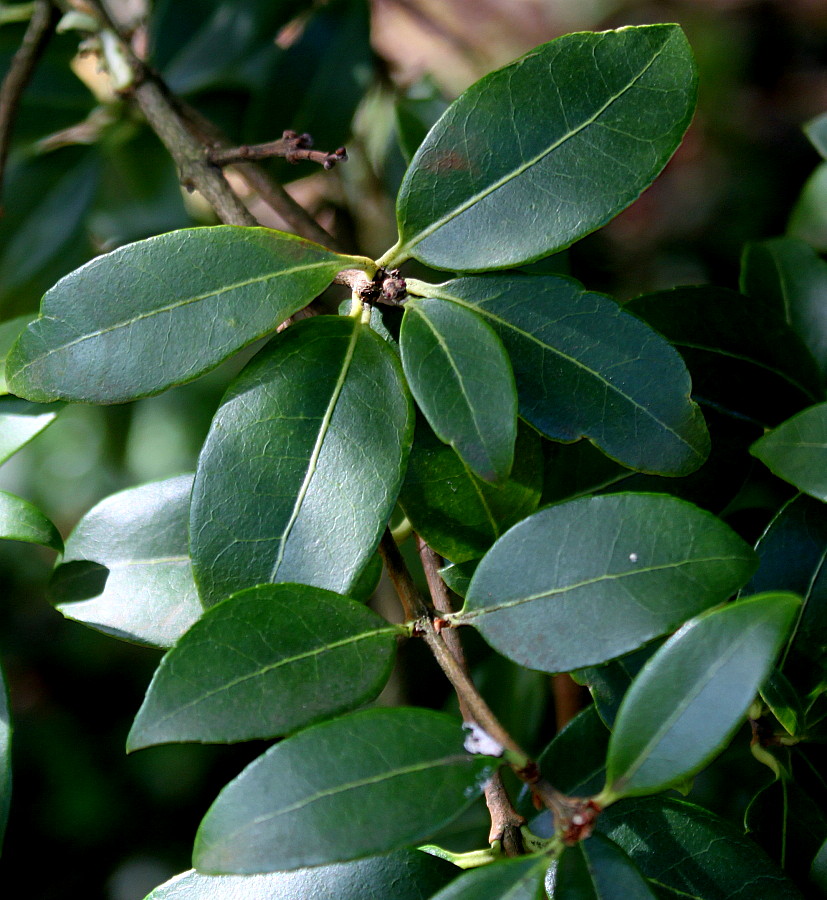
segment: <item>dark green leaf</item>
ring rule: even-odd
[[[352,599],[365,603],[369,602],[377,588],[382,574],[383,566],[381,557],[377,552],[369,561],[356,580],[349,589],[348,596]]]
[[[793,594],[765,593],[704,613],[684,625],[648,662],[625,697],[616,720],[607,756],[606,800],[657,792],[696,773],[725,745],[738,726],[770,670],[801,603]]]
[[[813,882],[823,893],[827,893],[827,839],[821,845],[813,861],[810,873],[810,877]]]
[[[741,830],[700,807],[672,798],[655,797],[624,799],[603,812],[596,826],[624,849],[658,890],[658,896],[675,900],[755,900],[764,896],[776,900],[796,900],[801,896],[794,886],[755,843],[743,835]]]
[[[193,579],[187,545],[187,526],[192,476],[182,476],[126,490],[106,498],[83,517],[67,540],[64,557],[54,574],[50,589],[51,599],[65,616],[117,637],[161,647],[171,646],[198,618],[202,611]]]
[[[651,642],[637,650],[601,665],[580,669],[571,673],[576,682],[588,686],[600,717],[608,728],[612,728],[622,700],[640,670],[662,643],[663,638]]]
[[[752,799],[745,813],[745,825],[747,833],[793,878],[802,881],[807,879],[814,859],[822,843],[827,837],[827,817],[825,813],[823,784],[820,793],[814,793],[806,782],[799,784],[799,778],[782,777],[774,781]]]
[[[388,855],[288,872],[254,875],[208,876],[189,870],[155,889],[145,900],[425,900],[455,877],[459,870],[448,862],[415,850],[405,849]]]
[[[6,460],[29,442],[55,420],[61,405],[45,406],[34,404],[11,397],[0,397],[0,464]]]
[[[757,544],[756,549],[760,561],[758,569],[743,591],[748,594],[774,590],[787,590],[802,596],[803,604],[782,662],[784,672],[803,696],[827,681],[827,569],[827,509],[824,504],[805,495],[797,495],[783,507],[771,522]]]
[[[4,322],[0,326],[0,394],[8,394],[8,389],[5,378],[5,359],[11,347],[21,332],[33,319],[34,315],[23,315]]]
[[[35,506],[28,501],[6,492],[0,491],[0,539],[14,540],[39,544],[59,552],[63,551],[63,541],[54,524]]]
[[[480,793],[496,760],[463,752],[463,732],[456,719],[427,710],[395,708],[362,711],[306,729],[271,748],[223,790],[200,825],[194,852],[195,867],[206,873],[248,873],[297,868],[356,858],[393,849],[423,840],[449,822]]]
[[[586,436],[608,454],[630,468],[662,474],[685,475],[701,466],[709,451],[709,440],[701,411],[689,398],[690,380],[682,360],[673,348],[646,325],[620,308],[610,297],[587,291],[572,279],[550,276],[503,275],[460,279],[436,286],[417,285],[415,289],[474,309],[495,328],[510,355],[516,378],[521,416],[553,440],[571,441]]]
[[[558,673],[599,663],[629,652],[675,628],[687,618],[724,599],[748,579],[756,564],[752,550],[720,520],[689,504],[663,494],[616,494],[578,500],[544,509],[515,526],[494,544],[475,572],[458,622],[473,625],[495,649],[524,666]]]
[[[550,860],[547,856],[529,856],[529,857],[498,862],[475,869],[457,878],[448,886],[433,896],[432,900],[505,900],[546,900],[544,885],[545,876]]]
[[[780,237],[758,243],[747,244],[742,261],[741,288],[744,294],[767,303],[783,315],[786,321],[806,344],[818,366],[823,380],[827,372],[827,311],[822,299],[827,291],[827,265],[808,244],[794,238]]]
[[[678,145],[692,115],[695,101],[695,71],[688,43],[677,25],[626,28],[601,34],[579,33],[558,38],[477,82],[449,107],[419,148],[404,179],[397,202],[400,241],[383,262],[396,264],[411,256],[437,268],[464,271],[496,269],[536,260],[567,246],[604,224],[629,204],[651,183]]]
[[[624,306],[667,338],[681,352],[692,375],[693,397],[701,403],[712,405],[738,418],[747,418],[765,427],[773,427],[793,413],[823,396],[819,371],[805,344],[785,321],[782,314],[768,305],[723,288],[703,286],[678,288],[637,298]]]
[[[576,715],[554,738],[536,759],[541,771],[547,773],[557,789],[570,796],[587,796],[597,793],[604,784],[605,761],[610,733],[601,719],[595,706],[591,705]],[[521,811],[525,814],[531,814],[530,796],[526,790],[521,800]]]
[[[381,338],[353,318],[324,316],[303,320],[280,334],[249,364],[231,386],[214,419],[199,460],[192,502],[191,543],[194,571],[205,605],[211,605],[246,587],[265,582],[300,582],[347,594],[376,549],[399,491],[411,438],[413,415],[398,358]]]
[[[554,873],[552,897],[556,900],[655,900],[655,895],[635,865],[618,845],[601,834],[595,834],[586,840],[565,848]]]
[[[501,482],[508,477],[513,461],[517,424],[517,398],[513,375],[507,354],[493,329],[475,313],[458,305],[435,299],[411,299],[406,302],[400,337],[402,363],[408,383],[415,399],[437,436],[452,447],[473,473],[484,480]]]
[[[477,560],[470,560],[465,563],[450,563],[439,570],[441,576],[449,588],[460,597],[464,598],[472,576],[477,564]]]
[[[11,750],[12,728],[10,713],[8,693],[2,671],[0,669],[0,846],[4,836],[8,817],[11,797],[12,785]]]
[[[249,343],[274,330],[280,322],[310,302],[342,268],[362,265],[365,261],[337,255],[310,242],[271,229],[221,226],[176,231],[126,246],[98,258],[64,278],[44,296],[40,317],[24,332],[7,358],[6,377],[13,392],[40,402],[59,398],[102,403],[119,402],[157,393],[173,385],[191,381]]]
[[[757,441],[751,446],[751,453],[763,462],[773,473],[808,494],[822,501],[827,501],[827,411],[827,403],[821,403],[804,410],[786,421]]]
[[[475,476],[452,449],[438,440],[424,420],[418,418],[415,439],[399,501],[417,533],[439,554],[456,563],[477,559],[511,526],[536,510],[542,485],[542,466],[540,440],[534,431],[525,426],[519,428],[513,467],[509,478],[505,483],[497,485],[488,484]]]
[[[327,591],[301,584],[260,585],[239,593],[206,611],[167,654],[156,672],[127,740],[127,750],[176,741],[227,742],[277,737],[374,699],[386,681],[395,656],[397,629],[360,604]]]

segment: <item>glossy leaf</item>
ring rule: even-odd
[[[437,439],[427,424],[421,418],[417,421],[415,437],[399,501],[417,533],[438,553],[453,562],[460,563],[479,558],[511,526],[537,509],[542,485],[541,451],[539,438],[529,427],[519,428],[515,451],[515,459],[509,479],[501,484],[488,484],[475,476],[452,449]]]
[[[211,608],[186,632],[160,663],[128,737],[127,750],[176,741],[227,742],[278,737],[319,720],[353,708],[376,697],[388,678],[395,654],[397,630],[363,605],[327,591],[302,585],[260,585],[241,592]]]
[[[517,383],[520,416],[553,440],[572,441],[585,436],[612,457],[632,469],[671,475],[685,475],[699,467],[708,454],[709,440],[701,411],[689,398],[690,380],[682,360],[666,341],[608,297],[588,291],[571,279],[552,276],[499,275],[482,278],[469,277],[417,289],[475,310],[496,330],[510,355]]]
[[[391,900],[426,900],[456,876],[459,870],[448,862],[415,850],[405,849],[388,855],[288,872],[277,872],[259,875],[235,875],[213,876],[201,874],[193,870],[179,875],[152,891],[144,900]]]
[[[805,495],[798,495],[781,508],[755,546],[760,561],[758,569],[743,590],[747,594],[773,590],[788,590],[802,597],[803,603],[782,661],[784,671],[794,682],[803,695],[827,682],[827,563],[827,509],[824,504]]]
[[[390,850],[425,839],[455,817],[481,790],[497,760],[465,754],[463,747],[464,733],[456,719],[423,709],[394,708],[363,711],[311,727],[277,744],[255,761],[221,792],[200,826],[194,852],[195,867],[206,873],[248,873],[297,868],[350,859]]]
[[[776,475],[808,494],[822,501],[827,501],[827,421],[827,402],[811,407],[794,416],[757,441],[751,446],[751,453],[759,459]]]
[[[268,582],[300,582],[346,594],[374,553],[399,491],[411,438],[413,415],[398,359],[381,338],[352,318],[327,316],[303,320],[280,334],[249,364],[231,386],[214,419],[199,460],[192,500],[191,546],[195,576],[205,604],[209,606],[245,587]]]
[[[23,401],[10,397],[0,397],[0,464],[6,460],[20,449],[55,420],[61,405],[44,406]]]
[[[4,837],[10,806],[12,787],[12,773],[11,756],[12,728],[8,693],[2,670],[0,670],[0,846]]]
[[[762,698],[778,721],[791,736],[798,736],[804,728],[805,714],[799,694],[781,671],[774,670],[767,679],[761,690]]]
[[[822,252],[827,250],[827,162],[822,162],[815,169],[804,185],[798,200],[793,209],[787,227],[787,232],[790,236],[803,240],[815,249]]]
[[[473,869],[457,878],[448,886],[433,896],[432,900],[519,900],[547,900],[544,885],[545,875],[549,865],[549,858],[545,856],[531,856],[523,858],[503,861]]]
[[[448,587],[461,598],[465,597],[472,576],[477,564],[478,560],[471,560],[465,563],[450,563],[439,570],[440,575]]]
[[[742,261],[741,288],[744,294],[766,302],[782,314],[787,322],[806,344],[818,366],[823,380],[827,374],[827,313],[823,301],[827,286],[827,265],[808,244],[795,238],[781,237],[757,243],[747,244]]]
[[[624,308],[638,316],[663,335],[680,351],[692,376],[694,398],[740,419],[746,418],[765,427],[773,427],[793,413],[823,397],[819,371],[805,344],[786,322],[782,314],[768,305],[723,288],[702,286],[679,288],[640,297],[626,304]]]
[[[502,268],[539,259],[567,246],[604,224],[629,204],[651,183],[678,145],[693,113],[696,81],[691,52],[682,31],[675,25],[656,25],[595,34],[570,34],[535,49],[510,65],[481,79],[449,107],[419,148],[403,181],[396,204],[400,241],[385,260],[394,265],[411,256],[434,267],[456,271],[477,271]]]
[[[160,647],[170,647],[198,618],[202,611],[193,579],[187,547],[187,526],[192,476],[181,476],[119,492],[105,499],[83,517],[67,540],[63,559],[54,574],[50,588],[51,599],[63,615],[116,637]]]
[[[752,900],[759,897],[771,897],[778,900],[796,900],[801,896],[794,886],[753,841],[743,835],[743,831],[701,807],[671,797],[627,798],[601,813],[597,827],[623,848],[655,887],[660,897],[677,900],[702,898],[706,900]]]
[[[63,551],[63,541],[55,526],[42,511],[28,501],[0,490],[0,539],[13,540],[42,545],[58,552]]]
[[[724,599],[745,582],[755,567],[754,554],[726,525],[706,512],[665,494],[617,494],[583,499],[543,509],[512,528],[496,542],[475,571],[458,622],[473,625],[495,649],[524,666],[551,672],[569,671],[618,657],[677,627],[683,620]]]
[[[793,594],[766,593],[700,615],[683,626],[646,664],[622,703],[611,738],[607,760],[606,797],[611,799],[660,791],[698,772],[727,742],[739,725],[770,670],[801,603]]]
[[[360,265],[363,261],[338,255],[307,241],[269,229],[221,226],[176,231],[126,246],[98,258],[65,277],[44,296],[40,315],[23,334],[7,358],[6,377],[13,392],[40,402],[61,398],[90,402],[113,403],[157,393],[173,385],[193,380],[238,350],[266,334],[320,293],[340,269]]]
[[[8,394],[8,389],[5,378],[5,359],[10,349],[22,330],[33,320],[34,315],[23,315],[0,323],[0,394]]]
[[[485,481],[500,482],[508,477],[513,461],[517,424],[517,395],[510,363],[501,342],[491,327],[473,312],[458,305],[435,299],[408,299],[400,333],[400,345],[403,368],[414,398],[437,436],[452,447],[472,472]]]
[[[618,845],[601,834],[594,834],[587,839],[565,849],[556,867],[553,880],[553,891],[549,895],[556,900],[598,900],[655,900],[656,896],[635,865]]]

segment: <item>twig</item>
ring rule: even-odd
[[[328,171],[338,163],[348,160],[346,148],[341,147],[332,152],[317,151],[312,149],[313,140],[311,135],[305,133],[300,135],[293,130],[285,130],[280,140],[253,145],[243,145],[233,148],[214,148],[208,152],[208,158],[214,165],[223,166],[243,161],[253,161],[277,157],[281,157],[294,164],[303,159],[319,163]]]
[[[58,18],[58,12],[49,0],[35,0],[33,12],[20,46],[13,56],[9,69],[0,86],[0,187],[3,182],[13,127],[21,97],[35,70],[37,63],[54,31]]]
[[[500,841],[506,856],[519,856],[524,850],[520,829],[526,822],[525,818],[516,812],[503,783],[501,775],[498,770],[487,784],[484,790],[486,803],[491,819],[489,842]],[[454,612],[447,587],[439,572],[441,557],[417,534],[417,546],[435,610],[444,615]],[[459,633],[453,629],[446,629],[440,633],[446,644],[465,672],[469,672]],[[469,711],[463,697],[458,695],[460,710],[464,720],[470,719]]]

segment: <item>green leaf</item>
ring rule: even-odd
[[[676,900],[751,900],[762,897],[784,900],[798,900],[801,896],[794,886],[757,845],[733,825],[702,808],[678,799],[663,797],[625,799],[601,813],[597,827],[623,848],[658,890],[658,896]]]
[[[4,837],[10,806],[12,787],[11,748],[12,730],[8,692],[2,670],[0,668],[0,846]]]
[[[403,368],[414,398],[438,437],[451,446],[474,474],[486,481],[501,482],[508,477],[513,461],[517,424],[517,395],[510,363],[504,348],[492,328],[475,313],[458,305],[435,299],[408,299],[399,337]]]
[[[531,856],[522,858],[497,862],[474,869],[458,877],[448,886],[433,896],[432,900],[505,900],[546,900],[544,882],[550,861],[548,856]]]
[[[404,95],[397,97],[394,110],[397,135],[401,151],[408,165],[432,127],[445,111],[447,104],[440,89],[431,76],[426,74],[422,79],[409,87]]]
[[[387,679],[395,656],[397,629],[358,603],[331,592],[300,584],[260,585],[241,592],[209,609],[162,659],[126,742],[129,751],[157,744],[182,741],[227,742],[278,737],[322,719],[354,708],[376,697]]]
[[[744,294],[766,302],[779,312],[807,346],[817,364],[823,380],[827,374],[827,314],[823,301],[827,288],[827,265],[808,244],[795,238],[780,237],[765,241],[746,245],[742,261],[741,289]]]
[[[55,420],[60,409],[60,405],[48,406],[34,404],[11,397],[0,397],[0,463],[5,461],[25,445]]]
[[[465,563],[451,563],[439,569],[439,573],[443,580],[450,589],[459,596],[463,598],[465,597],[472,576],[477,564],[478,560],[470,560]]]
[[[8,389],[5,377],[5,359],[13,344],[21,332],[33,319],[34,315],[22,315],[4,322],[0,323],[0,394],[8,394]]]
[[[827,893],[827,839],[821,845],[813,861],[810,872],[810,877],[812,881],[823,893]]]
[[[617,717],[609,748],[605,794],[608,799],[660,791],[696,773],[725,745],[739,725],[767,675],[801,604],[793,594],[765,593],[704,613],[684,625],[648,662],[625,697]]]
[[[604,783],[605,759],[610,734],[594,705],[590,705],[572,718],[536,758],[542,772],[548,773],[557,789],[570,796],[587,796],[597,793]],[[520,799],[520,810],[527,815],[532,812],[529,790],[524,790]]]
[[[478,81],[449,107],[419,148],[403,181],[396,205],[400,242],[381,262],[395,265],[411,256],[436,268],[463,271],[498,269],[536,260],[563,248],[606,223],[630,203],[654,180],[678,145],[694,110],[696,79],[690,48],[678,25],[625,28],[614,32],[570,34],[535,49],[520,59]]]
[[[692,375],[693,397],[703,405],[713,406],[737,418],[747,418],[765,427],[773,427],[793,413],[823,397],[820,373],[805,344],[786,322],[780,312],[768,305],[724,288],[701,286],[680,288],[639,297],[625,305],[625,309],[638,316],[659,332],[680,351]]]
[[[817,166],[802,188],[801,194],[792,211],[786,230],[789,235],[804,241],[820,252],[827,250],[827,161]]]
[[[774,670],[767,679],[761,690],[762,698],[778,721],[790,735],[797,736],[803,731],[805,719],[805,712],[799,695],[787,678],[779,670]]]
[[[387,855],[308,869],[259,875],[234,875],[216,876],[204,875],[192,870],[177,876],[151,892],[144,900],[392,900],[425,900],[458,875],[458,869],[448,862],[415,850],[405,849]]]
[[[520,416],[553,440],[572,441],[584,436],[621,463],[637,470],[672,475],[685,475],[701,466],[709,451],[709,440],[702,414],[689,398],[690,380],[681,358],[667,342],[634,316],[629,315],[607,296],[587,291],[573,279],[551,276],[502,275],[454,280],[438,286],[421,285],[423,292],[474,309],[493,326],[509,353],[517,382]]]
[[[618,845],[601,834],[594,834],[587,839],[565,849],[560,858],[553,877],[553,891],[549,893],[556,900],[655,900],[655,895],[635,865]]]
[[[600,663],[629,652],[675,628],[687,618],[724,599],[745,582],[755,567],[754,553],[737,535],[712,515],[666,494],[616,494],[583,499],[543,509],[516,525],[495,543],[476,570],[457,622],[474,626],[495,649],[524,666],[551,672],[560,672]]]
[[[214,227],[179,230],[126,246],[98,258],[65,277],[44,296],[40,316],[24,332],[7,358],[6,377],[13,392],[40,402],[61,398],[98,403],[113,403],[150,395],[198,377],[238,350],[266,334],[320,293],[340,269],[364,265],[364,260],[340,256],[308,241],[267,228]]]
[[[54,550],[60,553],[63,549],[63,541],[54,524],[35,506],[28,501],[0,490],[0,538],[38,544]]]
[[[751,453],[765,464],[774,474],[808,494],[822,501],[827,501],[827,402],[810,407],[789,419],[754,443],[750,449]]]
[[[390,515],[402,480],[413,425],[412,404],[406,391],[398,358],[381,338],[353,318],[324,316],[301,321],[279,335],[257,355],[232,384],[215,417],[199,459],[192,500],[191,547],[196,580],[206,605],[211,605],[245,587],[267,582],[300,582],[346,594],[374,553]]]
[[[202,612],[192,574],[187,545],[187,526],[192,476],[182,476],[122,491],[106,498],[83,517],[67,540],[63,560],[54,573],[50,589],[50,598],[64,615],[115,637],[159,647],[170,647],[199,617]]]
[[[356,858],[390,850],[426,839],[459,814],[480,792],[497,760],[464,753],[463,732],[456,719],[424,709],[368,709],[306,729],[274,746],[225,787],[200,825],[194,851],[194,866],[205,873],[248,873],[291,869]]]
[[[438,553],[453,562],[460,563],[479,558],[511,526],[537,509],[542,485],[542,463],[540,441],[535,432],[526,426],[519,427],[515,453],[515,459],[509,479],[502,484],[492,485],[476,477],[453,450],[438,440],[424,420],[419,417],[409,462],[399,501],[417,533]]]
[[[799,695],[804,696],[827,682],[827,559],[827,509],[822,503],[800,493],[781,508],[757,543],[756,550],[760,561],[758,570],[743,590],[747,594],[775,590],[791,591],[802,597],[803,603],[782,661],[784,674],[793,682]]]
[[[383,569],[382,557],[377,552],[370,559],[356,580],[349,589],[348,594],[350,598],[363,603],[368,603],[379,585]]]

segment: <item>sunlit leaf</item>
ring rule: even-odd
[[[513,527],[495,543],[476,569],[457,622],[473,625],[494,648],[522,665],[551,672],[569,671],[618,657],[679,626],[685,619],[724,599],[746,581],[756,565],[753,551],[718,518],[666,494],[616,494],[579,500],[543,509]]]
[[[195,575],[204,602],[209,606],[246,587],[269,582],[300,582],[346,594],[372,556],[391,513],[401,484],[414,418],[397,356],[378,335],[352,318],[324,316],[302,320],[279,335],[258,354],[232,384],[215,417],[199,459],[192,501],[191,546]]]
[[[226,742],[276,737],[357,706],[377,696],[387,679],[395,654],[397,630],[363,605],[327,591],[302,585],[284,584],[252,587],[209,609],[180,639],[160,663],[127,739],[127,750],[176,741]]]
[[[59,552],[63,551],[63,541],[57,529],[44,513],[30,502],[0,490],[0,539],[12,540],[38,544]]]
[[[695,774],[724,746],[739,725],[768,673],[801,603],[793,594],[765,593],[704,613],[684,625],[647,663],[625,697],[616,720],[609,747],[605,796],[607,800],[656,792]]]
[[[23,333],[6,360],[6,378],[13,392],[39,402],[60,398],[111,404],[157,393],[173,385],[193,380],[238,350],[266,334],[320,293],[340,269],[361,265],[365,261],[339,256],[313,243],[271,229],[221,226],[171,232],[126,246],[97,258],[64,278],[44,296],[40,317]]]
[[[532,261],[565,247],[604,224],[634,200],[651,183],[676,148],[691,118],[695,100],[695,72],[689,45],[676,25],[657,25],[596,34],[584,33],[567,35],[535,49],[512,64],[481,79],[449,107],[420,146],[405,177],[396,203],[400,241],[385,261],[395,264],[411,256],[437,268],[464,271],[495,269]]]
[[[122,491],[105,499],[83,517],[67,540],[62,562],[55,572],[50,587],[51,599],[65,616],[117,637],[161,647],[171,646],[202,613],[193,579],[187,545],[188,541],[187,527],[192,476],[181,476]]]
[[[29,442],[55,420],[62,404],[47,406],[31,403],[11,397],[0,397],[0,464],[6,460]]]

